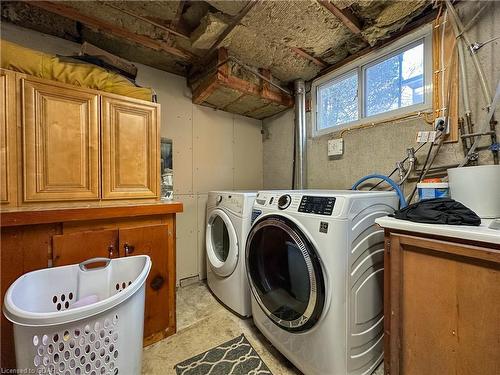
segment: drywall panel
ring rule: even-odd
[[[199,106],[193,106],[194,152],[194,166],[193,175],[194,191],[197,193],[206,193],[212,190],[233,189],[233,115],[228,113]]]
[[[176,243],[177,247],[176,258],[176,271],[177,285],[180,280],[198,275],[198,262],[197,239],[197,200],[195,195],[175,195],[174,199],[183,203],[184,207],[184,213],[177,215],[176,228]]]
[[[259,120],[250,119],[246,117],[235,115],[234,122],[234,189],[253,190],[261,189],[263,182],[263,166],[262,159],[263,157],[262,136],[261,132],[263,123]]]
[[[208,198],[208,194],[201,194],[197,196],[197,206],[198,230],[197,237],[198,269],[200,279],[206,279],[207,268],[206,259],[206,243],[205,239],[206,233],[206,207]]]
[[[193,162],[193,144],[192,105],[190,97],[188,96],[189,90],[183,77],[177,76],[148,67],[139,65],[137,80],[138,84],[145,86],[153,87],[157,94],[158,101],[161,105],[161,136],[172,139],[173,143],[174,192],[177,194],[193,194],[193,180],[192,176]]]
[[[264,136],[263,151],[263,184],[265,189],[292,189],[293,156],[294,148],[294,111],[291,109],[263,121]]]

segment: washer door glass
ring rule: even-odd
[[[212,269],[217,275],[225,277],[231,275],[237,265],[238,253],[238,246],[236,233],[234,227],[226,213],[216,208],[211,215],[207,223],[206,238],[207,255],[209,263]]]
[[[249,235],[246,248],[247,266],[251,289],[260,307],[274,323],[289,331],[301,331],[311,328],[318,320],[323,309],[325,294],[323,274],[319,260],[309,240],[293,222],[285,218],[277,216],[269,216],[254,225]]]

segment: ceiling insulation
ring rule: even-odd
[[[374,20],[372,25],[363,30],[362,34],[369,43],[373,45],[382,39],[389,37],[394,32],[399,30],[411,19],[422,13],[428,3],[426,0],[412,0],[414,1],[398,2],[392,2],[382,10]]]
[[[206,50],[210,48],[228,25],[227,24],[220,15],[209,12],[201,19],[199,26],[192,32],[190,37],[191,45],[193,48]]]
[[[196,78],[189,81],[193,92],[193,102],[258,119],[262,119],[273,115],[293,106],[293,100],[291,95],[276,88],[273,84],[279,84],[272,77],[268,71],[262,70],[258,72],[259,76],[249,70],[248,66],[238,66],[239,62],[232,60],[226,49],[221,48],[214,60],[204,72],[198,73]]]
[[[332,65],[393,35],[411,21],[428,13],[432,8],[430,0],[329,0],[286,0],[280,1],[260,0],[244,16],[249,0],[235,0],[177,1],[66,1],[50,3],[55,7],[65,7],[73,10],[69,13],[41,7],[29,2],[5,1],[0,2],[2,20],[81,43],[87,41],[120,57],[170,72],[183,75],[206,68],[209,53],[223,32],[229,34],[220,42],[220,47],[226,47],[231,55],[255,69],[268,69],[274,78],[286,85],[299,78],[310,80]],[[247,99],[231,102],[227,92],[222,92],[212,98],[213,103],[208,104],[237,113],[243,113],[245,108],[265,114],[276,110],[271,104],[268,108],[254,99]],[[249,81],[254,80],[249,73],[242,70],[233,74]],[[241,18],[230,33],[228,27]],[[126,38],[127,32],[136,38]],[[106,26],[100,27],[99,22],[104,22]],[[119,28],[118,32],[113,33],[113,28]],[[239,68],[233,64],[231,70]]]
[[[310,61],[304,58],[296,56],[289,48],[284,48],[280,45],[272,41],[267,41],[258,37],[256,31],[245,26],[237,26],[225,41],[221,44],[228,49],[232,55],[252,66],[270,69],[275,77],[286,82],[292,81],[298,78],[310,79],[318,74],[321,68]]]
[[[225,0],[207,0],[207,4],[208,3],[219,11],[223,13],[227,14],[231,16],[236,16],[239,12],[243,10],[248,1],[232,0],[231,1]]]

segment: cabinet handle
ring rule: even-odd
[[[128,255],[133,253],[135,249],[136,248],[132,245],[127,244],[129,243],[125,243],[124,246],[125,254]]]
[[[109,245],[108,250],[109,258],[113,258],[115,256],[114,249],[115,251],[114,245]]]
[[[163,285],[165,281],[165,279],[160,275],[158,275],[154,277],[155,278],[151,281],[150,285],[152,289],[156,291],[160,289]]]

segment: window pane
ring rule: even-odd
[[[356,71],[346,76],[333,82],[328,83],[318,87],[318,120],[318,130],[351,122],[358,119],[358,76]]]
[[[423,84],[424,56],[423,41],[421,43],[394,56],[388,58],[366,69],[365,74],[366,83],[365,111],[367,116],[373,115],[416,104],[423,103],[424,99],[423,92]]]

